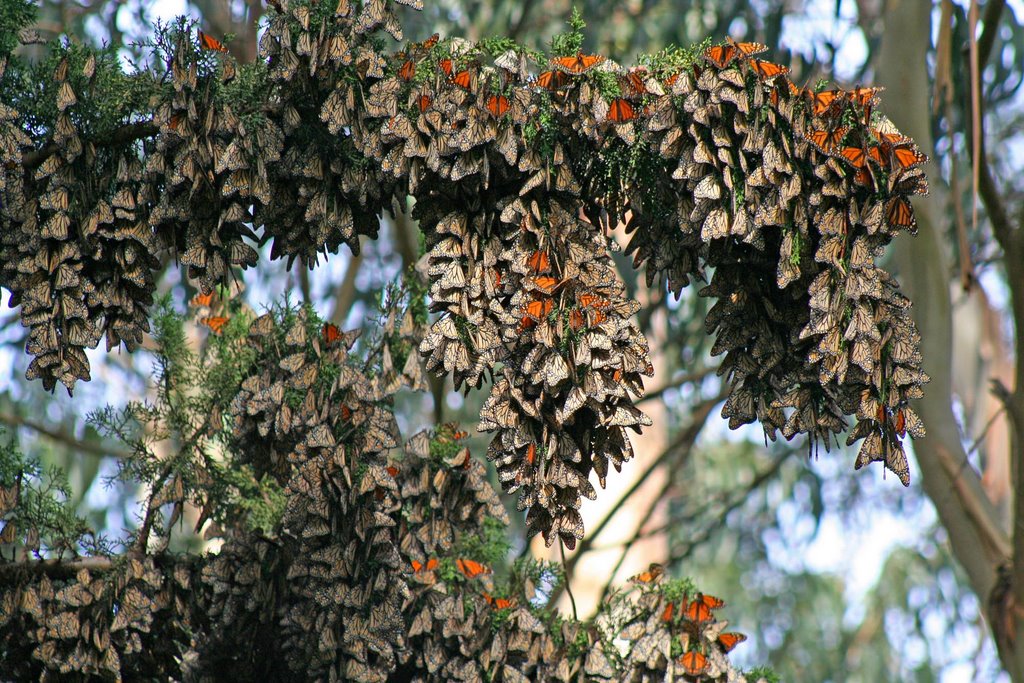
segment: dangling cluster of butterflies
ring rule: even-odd
[[[596,469],[603,486],[609,459],[617,467],[632,455],[623,429],[649,423],[631,403],[642,391],[640,374],[650,372],[645,340],[629,319],[637,304],[627,301],[606,249],[596,230],[579,216],[580,204],[571,196],[558,197],[541,186],[511,195],[477,195],[477,211],[451,212],[451,202],[443,196],[423,198],[416,207],[427,237],[426,271],[435,277],[431,289],[434,309],[443,312],[419,347],[431,372],[452,372],[458,387],[479,385],[484,375],[502,363],[481,413],[481,430],[496,431],[487,455],[496,462],[505,492],[520,492],[519,507],[527,511],[529,531],[543,533],[550,543],[560,537],[570,546],[583,536],[583,526],[578,511],[580,497],[597,495],[588,480],[591,468]],[[582,456],[591,441],[601,444],[600,449]]]

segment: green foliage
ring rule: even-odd
[[[757,683],[762,680],[768,683],[780,683],[781,678],[772,668],[765,666],[759,666],[747,671],[745,675],[751,683]]]
[[[0,445],[0,487],[17,493],[16,505],[4,515],[3,536],[15,550],[19,547],[25,552],[31,552],[36,558],[57,557],[62,558],[68,555],[109,553],[111,549],[105,539],[97,538],[85,520],[78,516],[72,504],[73,496],[65,471],[55,466],[45,467],[35,458],[26,458],[12,441]],[[5,431],[0,427],[0,440],[5,436]]]
[[[31,0],[4,0],[0,5],[0,60],[11,54],[18,44],[18,36],[21,29],[27,27],[35,21],[38,10],[36,3]]]
[[[574,5],[572,11],[571,15],[568,21],[569,31],[556,35],[552,38],[551,49],[552,56],[567,56],[574,55],[581,52],[584,38],[582,31],[586,26],[581,13],[578,7]]]
[[[218,494],[221,504],[216,506],[212,519],[224,527],[242,522],[242,526],[248,530],[258,532],[267,537],[275,537],[287,504],[284,489],[271,477],[256,478],[250,465],[229,463],[225,466],[215,465],[214,470],[219,476],[215,476],[214,480],[219,482],[222,488]]]
[[[710,37],[697,44],[687,47],[683,47],[676,45],[670,45],[653,54],[641,55],[638,59],[638,64],[649,69],[659,78],[663,78],[681,71],[689,70],[703,62],[703,52],[712,45]]]
[[[476,560],[488,565],[497,565],[505,561],[511,546],[508,539],[506,525],[499,520],[485,516],[479,535],[465,535],[460,538],[457,548],[457,555]]]

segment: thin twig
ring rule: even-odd
[[[80,440],[63,430],[58,431],[43,424],[16,414],[3,412],[0,416],[0,422],[13,427],[26,427],[40,434],[70,447],[77,451],[101,457],[113,456],[122,459],[130,458],[130,453],[116,449],[108,448],[101,445]]]
[[[559,542],[559,546],[563,568],[565,590],[569,596],[573,614],[573,618],[578,621],[578,614],[575,600],[570,585],[570,575],[567,568],[564,550],[564,544],[560,537]]]
[[[697,372],[684,374],[670,380],[660,387],[644,394],[638,401],[638,403],[657,399],[661,398],[663,394],[670,390],[681,386],[688,383],[698,383],[710,376],[718,371],[718,366],[705,368]]]

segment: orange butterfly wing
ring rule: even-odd
[[[738,43],[731,43],[745,56],[750,56],[768,51],[768,46],[757,42],[740,42]]]
[[[893,149],[892,156],[902,169],[908,169],[924,163],[928,159],[927,155],[908,147],[903,147]]]
[[[341,339],[342,334],[339,328],[335,325],[331,323],[325,323],[322,328],[321,336],[327,345],[332,345]]]
[[[439,33],[434,33],[431,37],[421,43],[421,48],[425,50],[429,50],[436,46],[440,38]]]
[[[436,558],[429,558],[424,568],[428,571],[434,571],[438,566],[439,562]]]
[[[694,600],[687,606],[685,614],[688,619],[699,624],[713,620],[710,608],[700,600]]]
[[[896,418],[893,426],[896,432],[900,437],[904,437],[906,434],[906,422],[903,410],[901,409],[896,414]]]
[[[661,617],[662,621],[666,622],[670,622],[672,618],[674,607],[674,603],[668,603],[663,612]]]
[[[703,674],[707,668],[707,659],[705,655],[695,650],[692,650],[683,654],[679,661],[682,665],[687,675],[692,676],[699,676]]]
[[[565,56],[553,58],[550,63],[560,70],[577,75],[582,74],[603,62],[605,58],[600,55],[586,55],[581,52],[574,56]]]
[[[467,90],[471,90],[472,80],[472,74],[470,70],[464,70],[457,73],[452,79],[453,83]]]
[[[916,223],[911,205],[906,200],[901,197],[896,197],[891,200],[887,206],[886,215],[887,220],[891,226],[912,229],[916,227]]]
[[[827,154],[833,153],[845,137],[850,128],[846,127],[839,127],[831,131],[823,130],[812,130],[808,138],[815,147],[820,151]]]
[[[704,605],[713,610],[723,607],[725,603],[721,598],[707,594],[699,593],[698,598]]]
[[[615,98],[609,106],[608,119],[616,123],[622,123],[630,121],[636,117],[635,111],[631,104],[626,100],[622,98]]]
[[[541,276],[533,278],[533,285],[549,295],[558,284],[558,282],[556,278],[549,276]]]
[[[819,116],[831,109],[838,98],[843,94],[839,91],[834,90],[815,92],[810,91],[812,102],[812,112],[815,116]]]
[[[490,569],[484,565],[473,560],[465,559],[456,559],[456,567],[468,578],[471,579],[481,575],[490,573]]]
[[[217,316],[213,316],[211,317],[207,317],[200,320],[200,324],[207,326],[214,334],[220,334],[223,328],[229,320],[229,317]]]
[[[416,64],[411,60],[407,60],[399,70],[398,74],[401,79],[405,81],[411,81],[415,75],[416,71]]]
[[[664,567],[657,563],[651,563],[647,570],[630,578],[630,581],[634,583],[652,583],[661,577],[664,572]]]
[[[845,147],[840,151],[840,155],[852,164],[857,168],[864,168],[866,161],[866,157],[863,149],[856,147]]]
[[[210,293],[204,294],[198,294],[194,296],[190,302],[192,306],[199,307],[211,307],[213,296],[212,290]]]
[[[532,255],[528,259],[527,265],[528,265],[534,273],[544,273],[550,271],[550,261],[547,252],[543,251],[534,251]]]
[[[200,30],[198,32],[200,44],[203,49],[222,52],[226,53],[228,50],[221,41]]]
[[[705,58],[720,69],[724,69],[734,59],[737,54],[737,48],[731,45],[725,46],[713,46],[708,48],[704,54]]]
[[[421,113],[424,113],[430,106],[432,102],[431,98],[427,95],[424,94],[419,97],[418,102],[418,106]]]
[[[741,633],[729,632],[719,634],[717,641],[726,653],[730,652],[740,643],[746,640],[747,636]]]
[[[767,61],[754,58],[749,61],[758,75],[762,80],[769,80],[785,74],[789,73],[789,68],[784,66]]]
[[[487,102],[487,110],[495,117],[501,117],[507,112],[510,106],[508,98],[503,95],[492,95]]]
[[[441,70],[446,74],[444,75],[450,76],[453,69],[453,63],[451,59],[446,58],[439,61],[439,66]]]

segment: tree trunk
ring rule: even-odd
[[[1009,560],[1012,550],[996,509],[987,496],[977,471],[968,463],[953,409],[953,355],[952,314],[949,280],[950,256],[945,249],[949,227],[942,217],[947,215],[937,166],[932,162],[927,168],[932,194],[915,201],[919,231],[916,237],[902,236],[896,240],[894,254],[902,285],[914,302],[913,314],[921,332],[925,369],[933,378],[917,408],[928,430],[928,436],[914,443],[925,492],[930,497],[947,532],[952,552],[964,569],[981,605],[989,605],[1001,567]],[[924,152],[932,152],[929,91],[931,86],[925,60],[931,38],[931,4],[914,0],[890,0],[886,4],[884,33],[875,66],[877,83],[887,88],[886,109],[895,124],[918,142]],[[1006,641],[1003,624],[992,624],[1003,665],[1015,681],[1024,681],[1024,667]]]

